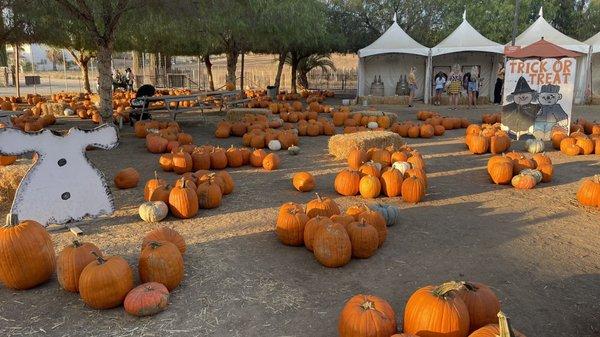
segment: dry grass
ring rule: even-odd
[[[62,116],[67,105],[63,103],[55,103],[47,102],[46,105],[48,108],[48,112],[56,116]]]
[[[337,135],[330,137],[328,145],[329,153],[339,159],[346,159],[351,151],[357,148],[365,151],[373,147],[384,148],[391,147],[395,150],[400,149],[405,143],[402,137],[393,132],[387,131],[363,131],[355,133]]]
[[[22,179],[31,166],[31,161],[27,160],[18,160],[15,164],[7,166],[0,167],[0,211],[5,212],[9,210],[17,188]]]
[[[241,121],[244,116],[248,114],[259,115],[265,115],[268,119],[272,119],[272,114],[269,109],[257,108],[236,108],[228,110],[225,118],[227,121],[234,122]]]

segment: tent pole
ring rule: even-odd
[[[520,0],[516,0],[515,9],[515,11],[513,23],[512,40],[511,45],[514,46],[516,41],[517,27],[518,29],[519,19],[519,14],[520,4]]]

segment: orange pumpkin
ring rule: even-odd
[[[123,304],[126,312],[132,315],[140,317],[153,315],[165,310],[168,305],[169,295],[169,291],[163,284],[156,282],[148,282],[140,285],[131,290],[126,296]]]
[[[141,282],[157,282],[163,284],[170,292],[177,287],[182,281],[184,274],[184,270],[183,259],[177,247],[172,243],[168,241],[149,241],[143,248],[139,258],[138,267]]]
[[[337,174],[334,183],[334,188],[337,193],[341,195],[348,196],[354,196],[359,192],[360,176],[358,172],[353,170],[343,170]]]
[[[57,260],[57,278],[62,288],[70,292],[78,292],[79,288],[79,279],[83,270],[87,265],[95,260],[95,258],[92,251],[101,256],[101,253],[97,246],[91,243],[85,242],[81,243],[75,239],[73,243],[65,247],[59,254]]]
[[[497,322],[497,314],[500,310],[500,303],[494,292],[487,286],[481,283],[473,282],[461,282],[462,286],[457,294],[463,301],[468,309],[470,326],[469,331],[473,331],[488,324]]]
[[[417,203],[421,201],[425,194],[425,184],[422,179],[415,176],[411,176],[403,180],[402,186],[401,190],[402,198],[405,202],[413,203]]]
[[[90,307],[96,309],[107,309],[116,307],[121,305],[127,294],[134,286],[133,273],[126,260],[118,256],[103,257],[94,253],[96,257],[96,260],[87,265],[82,272],[79,279],[79,289],[80,295],[84,303]]]
[[[276,226],[276,233],[280,241],[285,245],[298,246],[302,245],[304,242],[304,238],[305,226],[309,219],[306,214],[297,209],[288,209],[288,210],[280,214],[277,219]]]
[[[314,217],[309,219],[305,224],[303,236],[303,241],[305,246],[309,251],[313,251],[313,245],[314,237],[317,231],[322,225],[333,222],[331,219],[326,217],[318,215]],[[299,208],[300,212],[303,209]],[[281,209],[280,212],[281,215]]]
[[[306,206],[306,213],[309,218],[312,218],[318,215],[324,216],[328,218],[336,214],[341,214],[338,205],[331,199],[326,197],[322,197],[317,193],[315,192],[316,198],[308,202]]]
[[[189,183],[182,178],[182,186],[177,186],[172,189],[169,195],[169,207],[173,215],[176,217],[185,219],[193,217],[197,214],[199,206],[197,195],[193,188],[189,188]]]
[[[363,218],[360,222],[352,222],[345,226],[352,245],[352,256],[356,258],[369,258],[374,254],[379,246],[379,235],[377,229],[366,222]]]
[[[144,236],[142,244],[142,248],[146,246],[148,242],[153,241],[168,241],[176,245],[176,246],[182,255],[185,253],[187,247],[184,239],[178,232],[173,229],[169,227],[161,227],[151,231]]]
[[[264,157],[262,164],[263,168],[269,171],[275,170],[279,168],[280,162],[279,156],[278,155],[274,153],[270,153]]]
[[[378,178],[370,175],[366,175],[360,179],[359,187],[359,191],[362,197],[370,199],[370,198],[374,198],[378,197],[381,191],[381,184]]]
[[[115,175],[114,180],[115,186],[120,189],[126,189],[133,188],[137,186],[139,181],[139,173],[133,167],[129,167],[120,171]]]
[[[338,325],[338,332],[340,337],[388,337],[397,331],[396,316],[394,311],[388,302],[376,296],[359,294],[354,296],[347,301],[340,314]]]
[[[326,223],[318,228],[314,236],[313,245],[313,252],[317,260],[323,265],[330,268],[340,267],[346,264],[350,261],[352,254],[352,249],[350,239],[343,225],[335,223]]]
[[[310,173],[306,172],[297,172],[299,173],[295,173],[292,179],[292,184],[296,190],[297,190],[301,192],[307,192],[313,190],[315,186],[315,182],[313,177]]]

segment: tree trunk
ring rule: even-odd
[[[7,67],[8,65],[8,58],[5,45],[1,43],[0,48],[0,67]]]
[[[55,60],[52,60],[52,63],[53,71],[57,71],[56,62]]]
[[[169,55],[165,55],[164,58],[164,65],[165,73],[167,74],[171,73],[172,69],[172,63],[171,56]]]
[[[292,52],[291,55],[292,55],[291,74],[291,92],[293,93],[297,93],[297,69],[299,61],[299,59],[296,53]]]
[[[20,46],[17,44],[14,45],[15,66],[15,84],[17,95],[17,97],[20,97],[21,92],[20,91],[20,79],[19,81],[20,75],[19,76],[20,70],[20,49],[19,51]]]
[[[231,50],[233,51],[229,51],[226,55],[227,59],[227,73],[226,82],[229,83],[233,84],[235,90],[236,77],[236,73],[237,61],[239,54],[240,53],[236,50]]]
[[[155,53],[150,53],[149,56],[149,63],[147,67],[146,67],[148,75],[146,82],[147,82],[155,86],[157,83],[157,68],[158,64],[157,59],[157,54]]]
[[[302,88],[307,90],[309,89],[309,85],[307,76],[307,72],[301,70],[299,76],[298,80],[299,84]]]
[[[210,55],[206,55],[203,57],[207,73],[207,75],[209,83],[209,87],[210,91],[215,91],[214,81],[213,76],[212,68],[212,64],[210,60]]]
[[[275,85],[278,89],[280,87],[282,71],[285,63],[285,59],[287,54],[287,52],[283,52],[279,54],[278,66],[276,75],[275,80],[274,87]]]
[[[97,53],[99,77],[99,86],[100,106],[99,111],[104,120],[104,122],[112,116],[113,109],[112,108],[112,85],[111,62],[111,56],[112,50],[107,46],[99,45]]]
[[[86,57],[82,57],[78,62],[80,67],[83,79],[85,92],[89,94],[91,93],[91,90],[89,78],[89,63],[90,59]]]

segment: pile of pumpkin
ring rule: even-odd
[[[420,288],[411,295],[405,306],[402,333],[398,333],[396,314],[389,302],[377,296],[360,294],[354,296],[347,301],[340,313],[338,324],[338,332],[340,337],[365,337],[369,336],[388,337],[446,336],[459,337],[525,337],[520,332],[513,330],[506,315],[501,311],[501,305],[496,295],[490,287],[479,282],[450,281],[437,286],[431,285]]]
[[[509,184],[518,189],[531,189],[541,182],[551,182],[553,175],[553,166],[550,158],[546,155],[542,153],[537,153],[530,158],[523,153],[513,151],[503,155],[492,156],[487,163],[487,171],[492,181],[496,184]]]
[[[474,124],[469,125],[466,130],[465,143],[471,153],[478,154],[490,153],[495,154],[503,153],[509,149],[511,145],[511,140],[507,133],[501,130],[499,122],[494,124],[484,124],[480,125]]]
[[[577,192],[576,197],[580,204],[587,206],[600,207],[600,175],[596,175],[592,177],[584,180],[581,184]]]
[[[600,155],[600,127],[595,131],[599,132],[588,136],[583,131],[577,131],[573,132],[568,136],[565,131],[561,129],[554,130],[551,134],[551,140],[554,148],[569,156],[585,155],[594,154]]]
[[[240,122],[232,122],[223,121],[218,123],[215,133],[215,138],[227,138],[231,136],[242,137],[242,142],[244,146],[250,146],[254,148],[262,148],[267,147],[272,140],[278,140],[280,148],[286,149],[291,146],[299,144],[298,132],[294,130],[293,124],[287,123],[283,123],[280,119],[268,120],[266,116],[260,115],[245,115]]]
[[[56,120],[53,114],[42,114],[35,107],[32,109],[25,109],[22,114],[15,116],[11,117],[11,121],[13,125],[13,127],[21,130],[27,132],[34,132],[39,131],[48,126],[55,124]],[[34,113],[33,109],[36,109],[36,112]]]
[[[0,272],[0,282],[9,288],[20,290],[30,289],[50,280],[55,271],[60,286],[67,291],[78,293],[85,304],[93,309],[107,309],[117,307],[124,303],[125,311],[136,316],[149,316],[164,310],[168,304],[169,293],[179,285],[184,276],[184,262],[182,256],[186,249],[184,239],[174,230],[167,228],[156,229],[144,237],[138,264],[139,278],[144,283],[135,288],[133,271],[125,259],[119,256],[106,256],[92,243],[74,241],[72,245],[66,246],[56,257],[51,237],[43,226],[32,220],[18,222],[15,216],[7,216],[7,226],[0,228],[0,255],[4,258]]]
[[[354,196],[359,194],[364,198],[376,198],[382,194],[388,197],[394,197],[401,196],[405,202],[414,203],[420,202],[426,193],[427,181],[425,170],[425,163],[422,156],[418,151],[406,147],[398,151],[379,148],[372,148],[365,152],[359,149],[353,149],[348,156],[348,167],[337,174],[334,183],[334,188],[337,193],[344,196]]]
[[[347,209],[346,213],[342,214],[338,205],[332,199],[320,196],[316,193],[316,198],[308,202],[305,210],[302,205],[291,202],[282,205],[277,216],[275,230],[278,238],[283,244],[293,246],[304,246],[313,253],[317,261],[323,265],[330,268],[341,267],[350,262],[351,258],[368,258],[375,254],[376,250],[383,245],[387,236],[387,224],[393,225],[397,218],[392,218],[386,219],[377,211],[371,210],[365,205],[355,205]]]
[[[501,112],[496,112],[498,113],[488,114],[482,114],[482,123],[485,124],[492,124],[501,123]]]

